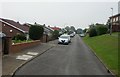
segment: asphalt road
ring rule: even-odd
[[[46,52],[40,56],[36,58],[22,67],[18,70],[16,71],[15,75],[109,75],[111,74],[107,72],[107,71],[103,65],[93,53],[84,43],[82,40],[82,38],[77,35],[73,38],[72,37],[72,42],[68,45],[59,45],[58,46],[57,41],[51,42],[54,43],[56,46]]]

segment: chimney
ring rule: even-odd
[[[47,26],[50,27],[50,25]]]
[[[16,22],[19,24],[19,21]]]
[[[45,24],[42,25],[45,26]]]
[[[38,23],[35,22],[34,24],[36,25]]]

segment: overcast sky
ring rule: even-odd
[[[108,18],[112,15],[110,7],[114,8],[114,14],[117,14],[118,12],[118,2],[2,2],[0,6],[1,7],[0,10],[3,12],[0,12],[0,17],[10,19],[21,22],[22,23],[32,23],[36,22],[40,24],[44,24],[53,26],[64,27],[67,25],[71,26],[71,25],[75,26],[76,30],[78,28],[85,28],[89,25],[93,23],[106,23]]]

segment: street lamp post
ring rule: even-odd
[[[112,34],[112,30],[113,22],[113,8],[111,8],[112,12],[111,23],[110,32],[110,36]]]

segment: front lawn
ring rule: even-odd
[[[118,75],[118,33],[114,33],[111,35],[107,34],[99,36],[91,37],[90,38],[87,34],[87,36],[83,38],[84,42],[91,48],[92,48],[99,58],[101,58],[101,59],[105,64],[114,74]]]

